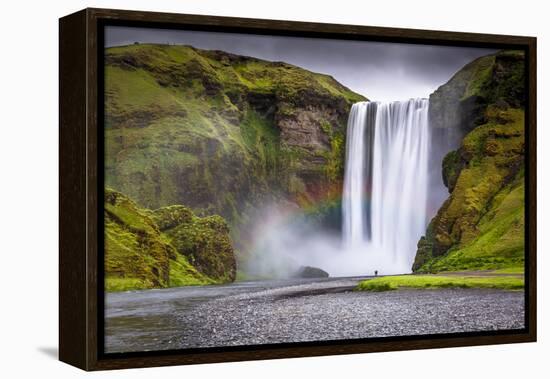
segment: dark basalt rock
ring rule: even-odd
[[[328,278],[329,274],[325,271],[319,268],[310,266],[301,266],[295,275],[295,277],[302,278]]]

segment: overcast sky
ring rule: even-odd
[[[105,32],[105,43],[107,47],[137,43],[164,43],[188,45],[203,49],[213,49],[275,61],[284,61],[317,72],[331,75],[342,84],[372,100],[379,101],[403,100],[415,97],[426,97],[441,85],[451,78],[453,74],[470,61],[478,57],[495,52],[493,49],[471,48],[408,44],[289,37],[253,35],[230,33],[203,32],[108,26]]]

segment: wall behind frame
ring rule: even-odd
[[[547,49],[550,33],[541,3],[536,1],[485,3],[467,0],[454,3],[421,1],[361,2],[346,0],[313,3],[282,0],[273,2],[191,0],[180,2],[167,0],[149,1],[62,1],[44,3],[21,0],[4,4],[0,36],[2,49],[2,136],[0,146],[2,216],[1,223],[3,272],[0,276],[3,299],[1,318],[3,341],[0,345],[4,364],[1,370],[6,377],[42,375],[70,378],[82,375],[79,371],[57,361],[57,215],[58,168],[57,156],[58,126],[57,82],[58,54],[57,29],[58,17],[89,6],[99,7],[322,22],[538,36],[538,91],[539,191],[538,250],[544,253],[550,246],[544,231],[550,229],[550,223],[542,216],[550,211],[549,201],[544,197],[550,178],[542,170],[550,161],[550,149],[545,148],[545,141],[550,140],[547,111],[541,105],[549,103],[548,90],[539,84],[548,82],[548,74],[542,67],[549,67],[550,53]],[[331,378],[356,375],[385,377],[434,378],[497,377],[501,378],[536,377],[536,373],[550,368],[545,352],[549,349],[549,330],[542,320],[538,327],[539,343],[525,344],[284,360],[121,371],[93,374],[111,378],[149,378],[161,374],[164,378],[199,377],[279,378],[298,375]],[[538,319],[548,319],[548,279],[539,274]],[[548,271],[548,258],[539,253],[538,262],[539,273]]]

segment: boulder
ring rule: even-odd
[[[319,268],[310,266],[303,266],[298,269],[298,270],[295,276],[299,278],[328,278],[329,274],[325,271]]]

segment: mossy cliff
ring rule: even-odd
[[[354,102],[365,100],[327,75],[317,74],[283,62],[273,62],[216,51],[208,51],[186,46],[137,44],[129,46],[107,48],[105,55],[105,139],[106,143],[105,184],[130,196],[141,206],[152,209],[173,204],[184,204],[203,214],[220,214],[233,225],[243,225],[246,206],[282,198],[299,204],[312,202],[339,188],[343,174],[345,125],[350,107]]]
[[[454,142],[460,143],[461,139],[469,132],[477,126],[485,123],[487,119],[485,110],[491,104],[499,103],[514,108],[521,108],[525,106],[524,91],[524,57],[521,51],[502,51],[501,52],[481,57],[469,63],[456,73],[448,82],[437,89],[430,97],[429,117],[431,130],[436,135],[444,133]]]
[[[105,225],[105,289],[111,291],[171,287],[172,286],[209,284],[233,281],[235,277],[235,260],[227,226],[221,217],[213,216],[202,218],[195,216],[191,210],[182,206],[174,206],[162,208],[153,211],[141,208],[133,201],[119,192],[106,188],[104,217]]]
[[[194,215],[190,209],[180,205],[162,207],[152,212],[151,217],[157,224],[161,232],[168,237],[170,244],[182,255],[186,257],[190,264],[203,274],[220,282],[231,282],[235,279],[236,271],[236,261],[229,233],[229,227],[223,218],[219,214],[200,218]]]
[[[449,191],[450,195],[430,223],[425,236],[419,242],[413,271],[427,272],[452,270],[491,269],[522,266],[524,257],[524,104],[524,57],[520,51],[504,51],[480,58],[467,65],[430,97],[430,122],[434,128],[451,128],[460,131],[460,148],[445,155],[442,165],[443,180]]]

